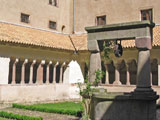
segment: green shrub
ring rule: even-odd
[[[10,113],[6,112],[0,111],[0,117],[11,119],[20,120],[43,120],[43,118],[39,117],[34,117],[22,115]]]
[[[71,115],[80,116],[83,110],[83,108],[81,104],[80,103],[68,102],[64,102],[62,103],[57,103],[43,104],[29,105],[15,104],[11,105],[15,108],[25,109],[29,110],[38,111],[52,113],[66,114]]]

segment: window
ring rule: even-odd
[[[148,20],[152,22],[152,9],[148,9],[146,10],[141,10],[141,21],[146,20]]]
[[[54,29],[55,30],[57,26],[56,22],[52,21],[49,21],[49,27],[50,29]]]
[[[49,0],[49,4],[54,6],[58,6],[58,4],[57,0]]]
[[[29,23],[29,15],[21,13],[21,22],[28,23]]]
[[[96,22],[97,20],[97,25],[105,25],[106,23],[106,16],[98,16]]]

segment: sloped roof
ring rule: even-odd
[[[0,41],[5,42],[15,43],[22,44],[38,46],[42,47],[55,48],[69,50],[74,50],[74,48],[68,35],[64,35],[51,32],[35,29],[24,27],[16,25],[9,24],[5,23],[0,23]]]
[[[1,22],[0,25],[0,42],[16,43],[19,44],[30,45],[43,47],[59,49],[66,50],[70,50],[72,51],[77,50],[79,51],[84,50],[88,50],[87,44],[87,34],[75,35],[77,34],[72,35],[68,35],[60,34],[43,30],[36,29],[22,26],[5,23]],[[156,26],[153,30],[153,46],[160,46],[160,26]],[[122,46],[125,48],[130,48],[135,47],[135,40],[125,40],[123,41],[122,42]]]

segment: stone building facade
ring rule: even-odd
[[[1,73],[0,76],[0,93],[1,91],[0,100],[2,102],[23,102],[46,101],[50,101],[58,99],[70,99],[79,98],[76,85],[74,83],[79,81],[84,83],[85,69],[85,63],[89,60],[90,54],[87,45],[87,34],[85,30],[85,26],[91,26],[126,22],[139,21],[146,18],[156,23],[156,26],[153,31],[153,48],[151,52],[152,78],[152,83],[156,91],[160,91],[159,87],[160,83],[160,58],[159,54],[160,50],[160,30],[159,21],[160,17],[159,13],[160,9],[159,6],[160,0],[136,0],[132,1],[124,0],[60,0],[52,1],[54,0],[16,0],[12,1],[6,0],[0,0],[1,7],[0,14],[0,69]],[[113,54],[111,54],[112,62],[105,64],[102,68],[106,73],[105,77],[102,81],[102,86],[107,88],[110,92],[125,92],[133,90],[135,87],[136,79],[137,53],[134,41],[126,41],[122,41],[124,52],[123,56],[117,59]],[[120,81],[118,85],[113,82],[117,80]],[[144,11],[146,16],[142,17]],[[147,18],[147,15],[152,16]]]

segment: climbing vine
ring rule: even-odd
[[[115,44],[114,41],[106,41],[108,42],[104,42],[103,47],[103,53],[102,58],[103,56],[104,61],[110,61],[111,60],[110,56],[110,52],[111,54],[113,52],[114,44]]]
[[[82,120],[90,120],[91,104],[91,99],[92,95],[95,90],[95,87],[97,87],[101,80],[104,76],[104,72],[100,70],[98,70],[94,73],[96,74],[96,78],[94,82],[92,84],[88,79],[88,75],[85,80],[85,84],[83,85],[82,83],[78,83],[79,93],[81,97],[82,95],[82,103],[84,110],[84,111],[82,115]]]

